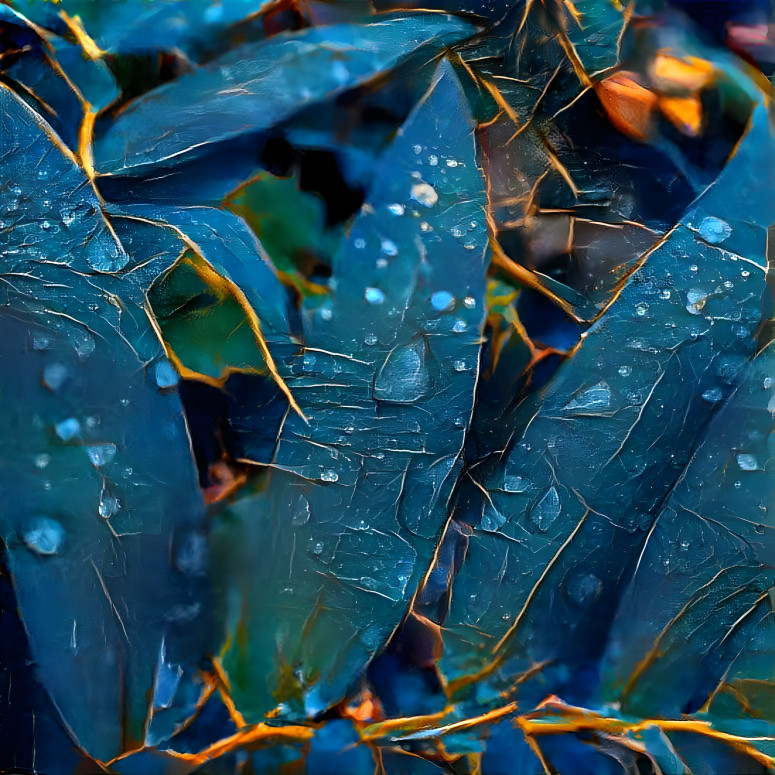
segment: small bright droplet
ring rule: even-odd
[[[467,367],[465,360],[455,360],[453,363],[453,367],[455,371],[460,372],[465,371]]]
[[[712,244],[717,244],[722,242],[728,238],[732,232],[732,228],[727,222],[715,217],[710,216],[703,219],[698,230],[701,237],[706,241]]]
[[[738,467],[744,471],[749,471],[758,470],[760,467],[756,457],[750,454],[742,453],[736,456]]]
[[[376,305],[384,303],[385,299],[385,295],[383,291],[377,288],[369,287],[365,291],[365,299],[369,304]]]
[[[58,391],[64,384],[68,377],[68,370],[62,363],[50,363],[44,369],[43,380],[45,385],[54,392]]]
[[[387,206],[388,211],[393,215],[400,216],[404,214],[405,210],[405,205],[398,203],[392,203]]]
[[[463,299],[463,303],[466,308],[471,309],[475,308],[476,304],[475,298],[471,296],[467,296]]]
[[[647,313],[649,308],[648,303],[642,302],[635,305],[635,311],[638,316],[645,316]]]
[[[53,555],[57,553],[65,537],[65,532],[62,526],[56,521],[47,517],[40,516],[31,519],[21,534],[22,540],[29,550],[41,555]]]
[[[87,454],[92,464],[98,468],[110,463],[115,457],[117,450],[115,444],[109,443],[86,447]]]
[[[454,297],[449,291],[442,290],[434,293],[431,297],[431,306],[438,311],[443,311],[450,307],[454,301]]]
[[[720,388],[710,388],[702,393],[702,398],[706,401],[711,403],[715,403],[723,399],[723,394]]]
[[[468,327],[467,323],[462,320],[457,320],[452,327],[452,331],[456,333],[461,333],[466,331]]]
[[[68,418],[55,425],[55,431],[58,437],[63,441],[68,441],[79,435],[80,435],[81,429],[79,421],[75,418]]]
[[[157,363],[154,371],[154,375],[157,386],[161,389],[168,389],[177,385],[179,380],[178,375],[171,363],[165,359]]]
[[[618,371],[621,376],[626,377],[630,375],[632,370],[630,366],[624,365],[619,367]]]
[[[438,202],[438,195],[431,185],[424,183],[419,183],[412,186],[411,191],[411,198],[423,206],[430,208]]]
[[[322,481],[329,482],[334,482],[338,481],[338,474],[334,471],[329,469],[322,472],[320,477]]]

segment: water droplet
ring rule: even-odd
[[[732,234],[732,228],[728,223],[716,217],[708,216],[703,219],[698,230],[701,237],[706,241],[712,244],[718,244],[724,241]]]
[[[611,391],[606,381],[602,381],[576,395],[564,408],[566,410],[587,412],[604,410],[609,408],[611,399]]]
[[[755,532],[758,534],[762,535],[765,533],[766,529],[764,525],[762,524],[758,524],[756,525],[755,526]]]
[[[412,147],[413,152],[416,154],[420,154],[422,150],[422,148],[419,144],[414,144]]]
[[[626,365],[624,365],[619,367],[618,372],[621,376],[626,377],[630,375],[632,371],[631,367]]]
[[[313,543],[312,550],[313,554],[318,555],[322,554],[323,550],[323,543],[319,541]]]
[[[456,333],[461,333],[466,331],[469,325],[465,321],[458,319],[452,327],[452,331]]]
[[[36,455],[34,459],[35,465],[38,469],[43,469],[47,467],[51,460],[51,456],[46,453],[41,453],[43,454]]]
[[[411,191],[411,198],[420,204],[429,208],[435,205],[438,201],[438,195],[431,185],[425,183],[419,183],[412,186]]]
[[[639,316],[644,316],[648,313],[649,306],[646,302],[641,302],[637,304],[636,303],[635,308],[636,314]]]
[[[688,540],[684,540],[680,542],[679,546],[681,550],[686,551],[688,550],[690,546],[690,542]]]
[[[696,264],[692,264],[691,266],[690,264],[689,270],[692,272],[696,272],[698,271],[698,267]]]
[[[443,291],[438,291],[432,294],[431,299],[431,306],[438,311],[443,311],[449,308],[454,303],[454,297],[449,291],[441,290]]]
[[[68,378],[68,370],[62,363],[50,363],[44,369],[43,380],[45,385],[54,392],[58,391],[64,384]]]
[[[692,288],[687,293],[687,300],[686,309],[692,314],[698,315],[705,306],[708,295],[707,292],[699,288]]]
[[[87,454],[92,465],[98,468],[110,463],[115,457],[117,450],[116,445],[111,443],[96,445],[86,447]]]
[[[433,154],[429,156],[428,162],[430,166],[437,166],[439,161],[437,156]]]
[[[362,238],[356,238],[353,243],[355,248],[360,250],[365,248],[366,244],[365,240]]]
[[[738,466],[741,470],[748,471],[759,470],[760,466],[755,456],[745,453],[741,453],[736,456]]]
[[[463,299],[463,303],[466,308],[471,309],[475,308],[476,304],[475,298],[471,296],[467,296]]]
[[[365,299],[369,304],[378,305],[384,303],[385,299],[385,295],[382,290],[372,287],[367,287],[365,293]]]
[[[561,509],[560,499],[556,489],[553,485],[542,497],[530,512],[529,518],[541,532],[545,532],[558,517]]]
[[[99,515],[104,518],[108,519],[120,510],[120,503],[117,498],[103,494],[100,500],[98,508]]]
[[[392,240],[388,239],[381,239],[381,248],[382,252],[389,256],[394,256],[398,254],[398,249],[396,245]]]
[[[374,389],[374,399],[396,403],[411,403],[423,397],[430,386],[430,378],[426,366],[426,355],[424,343],[415,343],[394,349],[390,352],[375,378]]]
[[[123,398],[119,400],[122,407],[128,407],[130,404],[130,399],[128,398]]]
[[[446,165],[451,168],[454,168],[458,166],[458,161],[454,159],[447,159],[446,161]]]
[[[735,481],[734,484],[734,488],[736,489],[740,489],[742,485],[743,484],[739,481]]]
[[[365,344],[371,346],[376,344],[378,340],[377,336],[373,333],[369,333],[364,340]]]
[[[453,361],[453,369],[458,372],[466,371],[467,366],[465,360],[459,360],[461,359]]]
[[[37,177],[40,179],[47,179],[49,175],[49,173],[47,169],[43,168],[40,168],[37,173]]]
[[[450,229],[450,233],[457,238],[463,237],[466,233],[464,229],[459,226],[455,226]]]
[[[671,291],[668,289],[664,289],[659,292],[659,297],[664,300],[669,300],[671,297]]]
[[[57,553],[65,537],[64,528],[56,521],[47,517],[40,516],[30,519],[21,534],[22,540],[29,550],[41,555],[53,555]]]
[[[393,215],[400,216],[404,214],[405,210],[405,205],[398,203],[392,203],[387,206],[388,211]]]
[[[323,471],[320,476],[321,480],[327,482],[337,482],[339,478],[338,474],[334,471],[330,469]]]
[[[702,398],[706,401],[711,403],[715,403],[723,399],[723,394],[721,388],[711,388],[702,392]]]
[[[744,278],[746,278],[751,275],[749,271],[744,269],[744,270],[741,271],[741,276]]]
[[[55,431],[57,436],[63,441],[68,441],[80,435],[81,429],[79,421],[75,418],[68,418],[55,425]]]
[[[732,281],[728,280],[724,282],[724,287],[728,289],[732,289],[734,287],[734,283]]]
[[[307,523],[310,517],[310,508],[308,500],[304,496],[300,496],[298,500],[293,507],[292,511],[291,522],[293,526],[301,526]]]
[[[161,389],[168,389],[177,385],[179,378],[177,373],[171,363],[167,360],[160,360],[155,366],[154,375],[157,386]]]
[[[772,387],[773,383],[773,378],[769,377],[766,377],[763,382],[763,385],[764,389],[768,389]]]

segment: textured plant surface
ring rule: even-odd
[[[767,283],[775,235],[775,143],[769,3],[619,0],[349,0],[14,0],[0,6],[0,516],[0,771],[45,773],[399,775],[743,775],[775,772],[775,487],[772,295]]]

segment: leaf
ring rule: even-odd
[[[19,605],[39,675],[78,744],[102,761],[141,743],[157,666],[195,661],[207,646],[207,604],[201,576],[207,559],[199,551],[204,511],[173,371],[148,320],[141,288],[105,271],[120,268],[128,259],[103,217],[92,189],[44,122],[7,89],[1,89],[3,188],[11,188],[4,215],[15,227],[2,230],[3,279],[0,312],[0,434],[4,440],[0,463],[0,487],[5,505],[0,523]],[[24,181],[27,186],[16,195],[13,181]]]
[[[771,514],[773,477],[768,468],[772,454],[767,437],[773,430],[775,346],[771,345],[747,368],[744,380],[712,420],[691,461],[653,525],[640,552],[635,572],[624,594],[604,661],[608,700],[620,702],[624,710],[644,716],[679,715],[710,704],[710,717],[715,721],[714,707],[724,705],[727,718],[743,714],[772,721],[764,706],[746,708],[745,689],[772,687],[773,613],[768,590],[775,585],[775,575],[769,565],[775,546]],[[721,402],[724,395],[712,389],[704,394],[705,400]],[[731,692],[732,704],[721,702],[724,692]],[[637,623],[627,612],[638,611]],[[659,599],[652,593],[659,588]]]
[[[484,192],[474,153],[471,116],[450,64],[442,63],[432,90],[413,112],[380,164],[375,186],[334,262],[330,299],[310,298],[304,303],[305,350],[285,367],[286,378],[310,425],[289,414],[281,429],[264,492],[238,500],[219,520],[217,550],[229,589],[229,638],[223,656],[235,703],[248,720],[258,720],[279,702],[283,718],[316,714],[338,700],[398,623],[438,539],[472,407],[485,288]]]
[[[490,675],[491,691],[513,692],[515,677],[537,663],[548,662],[531,691],[560,694],[568,700],[583,702],[595,688],[600,650],[622,582],[654,518],[656,508],[675,483],[713,409],[708,391],[731,392],[754,345],[753,336],[761,322],[765,279],[765,226],[773,221],[771,200],[748,202],[753,154],[774,153],[765,109],[759,107],[752,128],[714,188],[645,260],[604,316],[590,330],[570,361],[562,366],[544,391],[522,404],[513,419],[514,438],[507,451],[472,473],[477,484],[457,507],[458,519],[475,526],[465,563],[453,582],[450,614],[445,623],[445,651],[440,665],[455,689],[473,681],[479,670]],[[715,218],[718,211],[731,218],[751,218],[755,236],[744,256],[707,244],[693,226],[697,218]],[[722,211],[715,190],[741,192],[732,205],[728,194]],[[530,697],[530,685],[521,685],[520,695]],[[660,279],[669,279],[670,289],[659,289]]]
[[[271,0],[222,0],[215,4],[208,0],[101,0],[97,4],[91,0],[64,0],[58,3],[41,3],[34,0],[13,0],[12,4],[36,23],[58,32],[64,31],[65,25],[60,17],[62,12],[81,19],[82,24],[100,48],[113,52],[171,51],[177,48],[195,54],[207,46],[208,40],[248,17],[254,17],[271,5]]]
[[[179,160],[182,156],[203,151],[208,145],[273,127],[308,105],[328,98],[366,82],[397,65],[411,53],[422,48],[436,51],[473,33],[475,29],[467,22],[443,14],[384,17],[360,25],[343,24],[278,35],[266,41],[240,47],[211,63],[158,88],[129,104],[95,146],[96,165],[100,172],[114,174]]]

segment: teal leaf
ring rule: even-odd
[[[391,69],[421,47],[431,53],[474,33],[473,25],[450,16],[427,13],[408,16],[383,17],[363,24],[343,24],[278,35],[268,40],[238,48],[215,61],[154,90],[129,105],[95,145],[96,166],[101,173],[136,172],[143,167],[176,161],[188,154],[201,152],[206,146],[249,133],[269,129],[308,105],[328,98],[366,82]]]
[[[453,582],[450,614],[445,623],[445,650],[440,664],[447,677],[463,685],[479,670],[491,671],[492,689],[506,691],[516,675],[538,663],[547,663],[534,685],[537,693],[560,692],[571,701],[585,701],[596,685],[597,662],[621,584],[637,556],[657,506],[675,484],[715,406],[716,390],[726,397],[733,390],[753,349],[765,307],[766,228],[775,218],[771,199],[749,203],[744,192],[753,185],[751,158],[772,158],[773,148],[766,110],[760,107],[749,132],[717,183],[718,187],[741,195],[726,197],[725,215],[748,219],[759,230],[744,256],[707,244],[691,226],[695,219],[718,213],[715,187],[695,204],[688,215],[647,258],[612,305],[584,337],[572,360],[562,366],[544,391],[522,404],[513,417],[514,437],[506,452],[472,472],[480,487],[462,496],[462,521],[475,526],[464,565]],[[667,280],[669,287],[643,281],[647,277]],[[586,632],[583,644],[571,633]]]
[[[315,715],[338,700],[397,625],[440,535],[473,403],[485,289],[484,189],[476,162],[470,111],[450,64],[440,65],[433,87],[411,115],[378,166],[375,185],[334,262],[330,297],[307,299],[303,307],[305,350],[285,366],[284,376],[310,423],[289,414],[280,432],[264,492],[239,499],[219,520],[217,554],[230,588],[229,625],[232,635],[223,658],[237,706],[247,719],[258,720],[279,702],[284,716]],[[432,302],[444,291],[447,305]]]
[[[4,504],[0,525],[19,606],[39,676],[78,744],[103,761],[142,743],[156,676],[163,665],[189,664],[207,650],[207,602],[201,574],[208,560],[203,553],[197,565],[180,561],[203,528],[204,510],[175,379],[148,318],[142,287],[113,273],[129,259],[103,217],[93,189],[42,119],[7,89],[2,89],[2,152],[7,224],[0,233],[3,273],[0,308],[0,430],[4,442],[0,456],[0,488]]]

